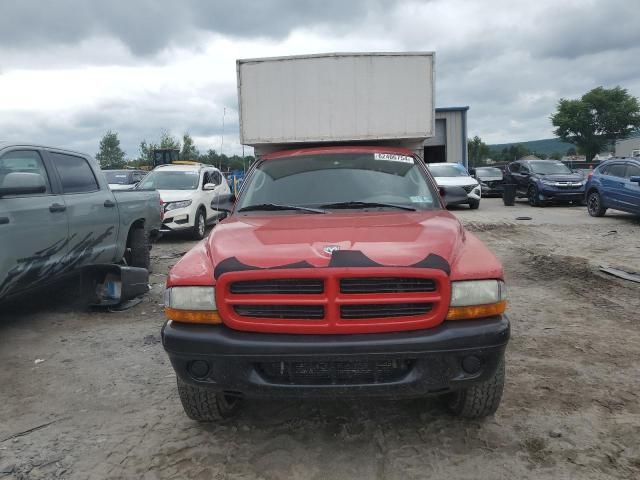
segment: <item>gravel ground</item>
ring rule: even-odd
[[[137,478],[148,479],[324,479],[502,478],[535,479],[594,478],[613,479],[640,478],[640,371],[637,367],[640,326],[640,285],[598,273],[597,266],[605,264],[640,271],[640,221],[622,214],[592,220],[582,207],[534,209],[522,204],[507,209],[499,200],[484,199],[478,212],[462,208],[452,210],[503,259],[510,291],[510,315],[514,332],[507,354],[507,385],[502,405],[495,417],[480,421],[464,421],[450,417],[437,400],[335,402],[249,402],[239,418],[217,425],[200,425],[189,420],[182,412],[175,386],[175,377],[160,343],[161,301],[165,273],[194,242],[178,238],[160,240],[153,251],[153,288],[142,304],[122,313],[88,312],[77,306],[71,293],[32,296],[28,302],[0,313],[0,479],[70,478],[75,479]],[[531,216],[533,220],[515,220],[519,216]]]

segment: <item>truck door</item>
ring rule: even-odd
[[[640,183],[635,182],[631,182],[631,177],[640,177],[640,166],[632,163],[627,163],[624,188],[621,197],[621,202],[626,210],[631,210],[640,215]]]
[[[49,157],[59,177],[69,219],[69,249],[74,262],[74,267],[99,263],[111,263],[115,261],[119,221],[118,209],[113,193],[109,190],[108,185],[101,185],[96,178],[96,174],[86,158],[70,154],[57,152],[49,152]]]
[[[59,194],[59,186],[51,172],[51,166],[46,164],[38,150],[17,149],[8,151],[0,156],[0,188],[19,188],[16,184],[17,176],[12,173],[28,173],[40,175],[45,186],[42,193],[29,193],[26,189],[22,193],[0,196],[0,298],[8,294],[20,292],[52,279],[66,270],[66,255],[68,251],[68,225],[66,208],[63,196]]]
[[[626,165],[623,163],[614,163],[606,167],[601,178],[601,183],[606,205],[611,208],[618,208],[621,204],[625,182],[625,177]]]

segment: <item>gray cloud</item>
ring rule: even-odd
[[[337,28],[366,19],[368,15],[393,6],[395,2],[379,0],[334,0],[312,1],[288,0],[255,0],[251,1],[225,0],[135,0],[57,0],[53,3],[44,4],[38,0],[4,0],[0,17],[0,44],[20,48],[36,48],[53,44],[75,44],[89,37],[96,36],[116,37],[136,55],[147,55],[155,53],[167,46],[176,43],[187,43],[194,40],[201,32],[211,32],[238,38],[254,38],[258,37],[283,38],[293,29],[300,26],[330,25]]]
[[[405,1],[328,0],[324,1],[269,0],[249,2],[187,0],[182,2],[140,0],[102,2],[59,0],[51,8],[30,0],[4,0],[0,26],[0,77],[17,69],[38,69],[46,86],[48,71],[63,68],[69,76],[89,65],[123,66],[122,73],[109,74],[129,76],[129,68],[137,70],[158,66],[157,75],[177,60],[203,55],[196,70],[185,70],[185,78],[202,77],[205,84],[182,88],[174,76],[169,89],[145,88],[146,75],[131,81],[136,95],[113,93],[66,111],[13,110],[0,106],[0,136],[4,139],[27,139],[95,153],[100,136],[108,129],[117,131],[128,154],[135,157],[140,139],[155,140],[164,128],[177,135],[187,131],[197,138],[200,149],[219,148],[222,131],[222,111],[226,106],[225,149],[239,151],[233,61],[216,62],[216,69],[201,66],[216,61],[216,51],[206,50],[212,40],[223,38],[232,53],[247,57],[247,45],[269,43],[281,55],[302,51],[315,52],[320,45],[325,51],[378,50],[436,50],[436,102],[438,106],[469,105],[469,133],[496,143],[551,137],[553,131],[549,119],[560,97],[576,98],[597,85],[626,87],[632,94],[640,97],[640,10],[634,1],[606,0],[515,2],[508,0],[478,2],[461,0]],[[300,38],[302,45],[293,45],[290,38]]]

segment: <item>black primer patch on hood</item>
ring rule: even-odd
[[[355,267],[357,268],[384,267],[384,266],[372,260],[360,251],[350,250],[338,251],[333,252],[332,257],[328,266],[319,268]],[[317,268],[305,261],[265,268],[248,265],[241,262],[235,257],[230,257],[220,262],[214,269],[214,278],[217,279],[225,273],[237,271],[280,269]],[[449,276],[451,269],[447,260],[440,256],[435,254],[429,254],[426,258],[408,267],[415,268],[425,268],[442,270]]]
[[[361,251],[349,250],[337,250],[333,252],[328,268],[329,267],[381,267],[382,265],[372,260]]]
[[[312,265],[305,261],[303,261],[271,267],[265,268],[248,265],[241,262],[235,257],[230,257],[220,262],[214,269],[214,277],[215,279],[219,278],[222,274],[230,272],[255,270],[282,269],[310,268],[314,268]]]
[[[425,268],[438,269],[444,271],[448,275],[450,275],[450,266],[447,260],[440,256],[435,254],[430,254],[424,259],[410,266],[416,268]]]

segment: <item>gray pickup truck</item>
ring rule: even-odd
[[[96,161],[89,156],[81,153],[36,145],[0,143],[0,301],[91,266],[122,263],[135,267],[149,268],[150,241],[159,231],[161,223],[161,201],[157,191],[111,191],[105,178]]]

